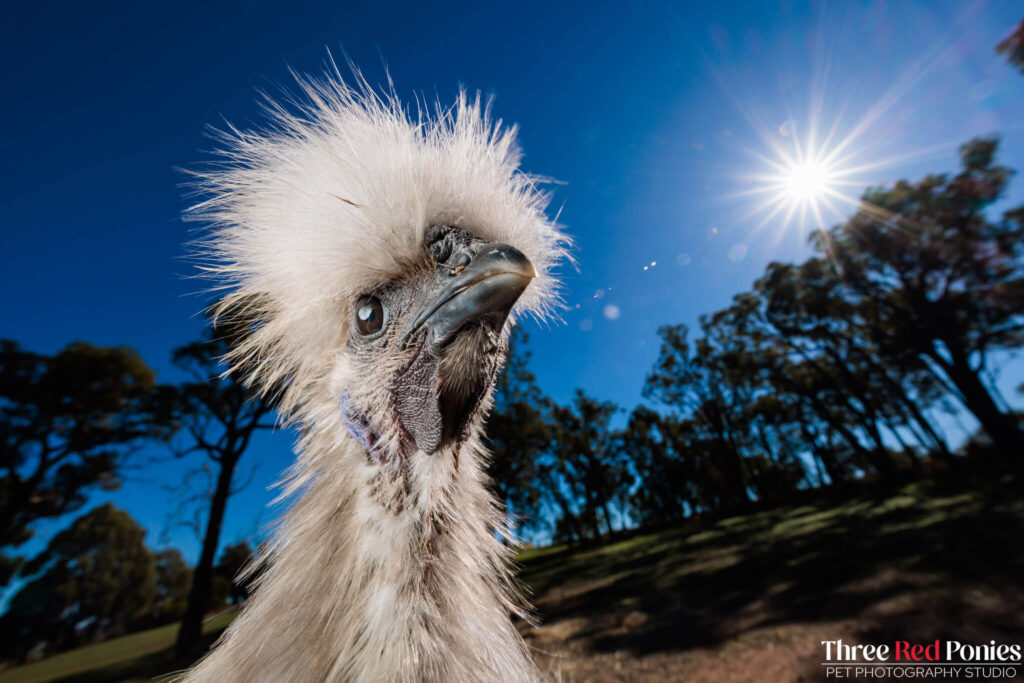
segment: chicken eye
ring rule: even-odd
[[[380,299],[374,296],[367,296],[361,298],[357,303],[355,311],[355,326],[360,335],[365,336],[369,336],[377,333],[383,328],[385,315],[384,307]]]

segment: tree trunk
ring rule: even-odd
[[[827,408],[824,404],[811,394],[807,394],[819,414],[835,432],[839,434],[855,452],[868,462],[885,478],[887,474],[886,461],[891,465],[887,452],[879,457],[878,448],[871,450],[864,446],[842,418],[836,418]]]
[[[899,444],[902,450],[902,455],[906,456],[910,460],[912,468],[919,474],[922,468],[920,460],[913,448],[903,439],[898,430],[899,425],[887,418],[883,418],[883,423],[892,434]],[[908,429],[914,434],[914,430],[907,424]]]
[[[751,501],[747,490],[741,453],[732,435],[723,399],[716,393],[710,400],[705,401],[700,410],[714,434],[715,439],[718,443],[714,453],[714,465],[724,479],[728,500],[725,507],[737,506],[744,509]]]
[[[823,437],[825,441],[824,445],[819,445],[819,441],[816,433],[812,431],[803,416],[801,411],[799,422],[805,442],[811,445],[813,451],[828,477],[832,485],[841,486],[846,482],[846,475],[839,463],[832,445],[832,437],[831,430]],[[821,486],[824,486],[824,480],[820,475],[820,467],[818,467]]]
[[[747,488],[742,456],[729,429],[724,423],[724,419],[718,419],[715,424],[716,437],[719,443],[717,463],[719,470],[724,477],[730,499],[726,506],[735,505],[742,509],[750,504],[750,497]]]
[[[723,493],[726,500],[724,507],[728,508],[735,507],[742,508],[749,504],[750,500],[743,474],[743,466],[740,455],[733,449],[728,441],[719,436],[718,442],[713,454],[713,465],[718,471],[722,477],[725,489]]]
[[[237,458],[230,458],[222,461],[213,498],[211,502],[209,517],[201,554],[193,576],[193,581],[186,609],[179,631],[176,646],[176,653],[179,658],[189,658],[196,655],[202,632],[202,623],[210,600],[215,556],[226,506],[230,493],[231,479],[233,475]]]
[[[584,540],[578,523],[572,511],[568,502],[560,492],[559,484],[550,472],[545,475],[541,475],[541,480],[551,494],[562,513],[565,524],[569,525],[572,536],[569,541],[570,547],[574,545],[574,541],[578,540],[580,541]]]
[[[614,531],[610,514],[608,507],[608,503],[604,502],[601,506],[602,513],[605,519],[605,523],[608,531],[608,536],[610,539],[613,535]]]
[[[874,448],[870,449],[866,455],[882,480],[891,482],[897,478],[899,473],[893,460],[885,445],[877,424],[873,418],[864,418],[863,428],[874,444]]]
[[[924,414],[913,401],[908,399],[906,403],[910,411],[913,418],[925,433],[940,457],[947,461],[951,458],[951,454],[945,441],[938,433]]]
[[[1021,458],[1024,454],[1024,436],[1012,416],[1002,412],[980,378],[979,373],[971,368],[964,353],[951,352],[952,363],[946,361],[936,354],[932,356],[943,369],[959,391],[967,408],[978,420],[997,448],[1003,448],[1012,457]]]

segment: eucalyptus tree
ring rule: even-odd
[[[243,321],[228,318],[219,325],[211,326],[200,340],[178,348],[173,353],[174,363],[190,377],[177,387],[176,413],[189,442],[175,453],[181,457],[197,452],[209,460],[210,471],[215,473],[213,486],[203,498],[208,505],[200,555],[194,571],[192,585],[177,642],[178,655],[184,657],[193,654],[200,640],[202,620],[210,604],[215,558],[228,499],[241,488],[236,478],[241,460],[257,430],[274,428],[273,395],[269,393],[255,395],[231,376],[225,375],[221,360],[248,330]]]
[[[124,634],[135,622],[147,618],[156,592],[156,575],[153,555],[144,543],[145,532],[129,514],[107,503],[83,515],[51,539],[44,551],[26,565],[26,574],[39,574],[19,589],[12,599],[7,613],[0,622],[0,639],[9,650],[6,654],[23,654],[26,649],[42,639],[56,649],[64,649],[96,638]]]
[[[748,396],[744,387],[729,382],[722,356],[716,355],[712,343],[705,337],[690,343],[685,325],[669,325],[658,329],[662,340],[659,356],[645,382],[643,391],[645,396],[658,401],[675,410],[679,416],[692,418],[704,431],[699,440],[701,450],[715,471],[721,493],[718,505],[725,506],[744,505],[750,501],[749,482],[743,461],[745,443],[747,436],[746,425],[742,423],[742,408]]]
[[[548,417],[550,402],[541,392],[528,365],[531,354],[527,346],[529,336],[517,326],[510,336],[506,364],[497,378],[494,393],[494,405],[487,418],[485,439],[491,458],[487,469],[497,496],[505,504],[509,527],[538,528],[542,523],[542,492],[539,467],[542,459],[550,454],[555,435]]]
[[[948,458],[948,450],[944,441],[925,414],[925,410],[942,396],[942,391],[925,365],[907,348],[890,345],[883,348],[873,340],[874,313],[868,303],[850,294],[827,261],[820,258],[812,258],[800,265],[770,264],[766,275],[755,284],[755,290],[762,301],[764,329],[811,371],[819,374],[828,387],[839,389],[839,407],[849,415],[848,423],[857,426],[873,451],[872,458],[887,476],[895,472],[886,449],[885,431],[901,445],[903,454],[916,463],[915,447],[904,439],[901,429],[909,432],[924,449]]]
[[[1015,417],[1000,407],[1003,402],[996,389],[985,379],[992,353],[1024,346],[1024,207],[1005,212],[1000,220],[988,217],[987,209],[1004,194],[1012,171],[994,163],[998,142],[993,138],[971,140],[960,148],[962,170],[954,176],[930,175],[916,183],[900,181],[891,188],[877,188],[866,191],[860,210],[845,223],[815,236],[818,248],[830,258],[842,283],[872,315],[862,329],[878,348],[911,350],[959,398],[997,444],[1014,454],[1024,454],[1024,437]]]
[[[91,488],[116,489],[119,485],[118,472],[128,454],[148,438],[168,435],[173,429],[173,421],[156,406],[154,373],[132,349],[125,347],[101,347],[75,341],[53,356],[26,351],[10,340],[0,340],[0,547],[16,547],[32,537],[34,522],[75,511],[83,505]],[[17,570],[18,560],[0,554],[0,586]]]
[[[215,575],[221,577],[230,584],[228,598],[232,604],[238,604],[247,599],[249,596],[252,577],[245,571],[256,558],[248,542],[241,541],[225,547],[221,552],[220,558],[215,567]]]
[[[609,535],[615,530],[611,510],[616,506],[621,514],[625,500],[622,494],[630,484],[630,474],[620,451],[615,448],[615,437],[611,428],[611,419],[619,409],[614,403],[600,401],[588,396],[578,388],[573,401],[569,406],[555,406],[550,414],[556,433],[553,447],[556,457],[558,470],[580,506],[578,512],[579,524],[593,539],[602,536],[601,523]]]
[[[152,618],[153,625],[169,623],[183,617],[192,583],[193,571],[186,563],[179,550],[171,548],[157,552],[154,556],[156,575],[156,594],[153,601]]]
[[[625,428],[618,432],[617,446],[631,465],[641,483],[629,494],[632,508],[640,525],[677,521],[700,509],[703,496],[699,454],[690,447],[691,426],[672,415],[665,415],[641,405],[633,409]]]
[[[703,364],[715,367],[719,384],[729,388],[718,392],[729,396],[732,441],[741,447],[748,481],[760,499],[779,498],[789,493],[805,476],[803,464],[799,457],[803,447],[799,438],[794,438],[792,421],[795,416],[784,391],[773,380],[773,372],[779,364],[788,365],[793,357],[793,350],[765,318],[761,301],[754,293],[743,293],[734,297],[731,305],[715,313],[701,317],[702,338],[699,343]]]

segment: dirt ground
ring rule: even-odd
[[[836,680],[825,676],[821,640],[843,639],[847,643],[889,642],[898,639],[928,643],[953,622],[958,640],[976,643],[1020,642],[1024,637],[1024,596],[972,590],[961,596],[938,595],[927,592],[912,596],[902,595],[868,607],[860,617],[835,621],[775,624],[772,613],[752,604],[744,622],[730,625],[736,633],[722,632],[718,644],[677,649],[667,648],[648,653],[626,648],[607,651],[602,644],[628,637],[643,638],[645,626],[653,621],[676,620],[680,607],[667,606],[662,615],[633,611],[598,620],[579,617],[562,619],[523,631],[539,665],[556,680],[571,683],[655,682],[682,681],[697,683],[717,683],[753,681],[806,682]],[[1017,668],[1015,677],[998,676],[987,680],[1024,680],[1024,670]],[[554,607],[548,595],[539,605]],[[843,680],[878,680],[854,677]]]

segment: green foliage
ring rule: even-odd
[[[233,604],[237,604],[248,598],[249,594],[248,586],[252,579],[248,576],[244,578],[239,574],[254,560],[254,555],[248,543],[244,541],[227,546],[222,550],[220,559],[215,568],[215,575],[224,579],[229,582],[229,590],[227,596]]]
[[[187,565],[177,549],[168,549],[155,554],[154,559],[156,574],[156,593],[153,604],[152,615],[154,623],[166,623],[180,619],[183,615],[187,604],[187,599],[192,580],[192,571]]]
[[[664,415],[643,406],[637,406],[631,415],[627,426],[618,436],[616,445],[625,461],[630,462],[640,482],[630,496],[630,505],[639,524],[656,524],[681,520],[690,512],[699,508],[703,495],[697,470],[698,462],[689,446],[692,423],[681,421],[670,415]]]
[[[174,424],[154,400],[155,375],[133,350],[123,347],[99,347],[76,341],[52,357],[23,350],[13,342],[0,339],[0,546],[17,546],[31,537],[33,522],[74,511],[84,504],[86,490],[97,485],[109,489],[118,487],[117,469],[127,451],[145,438],[168,435]],[[12,575],[16,559],[0,556],[0,586]]]
[[[597,401],[578,389],[571,406],[554,406],[551,417],[555,436],[553,448],[554,463],[548,467],[554,471],[548,481],[557,481],[560,489],[570,494],[575,503],[573,507],[563,504],[562,529],[557,530],[556,538],[568,540],[598,539],[605,533],[610,534],[624,525],[614,523],[612,513],[615,506],[616,499],[627,491],[632,480],[622,451],[616,447],[615,436],[610,426],[610,421],[618,409],[614,403]]]
[[[538,526],[541,515],[541,492],[535,484],[538,476],[537,466],[539,458],[550,449],[554,435],[545,414],[549,407],[547,399],[543,397],[528,366],[530,354],[527,348],[528,336],[520,327],[515,327],[510,337],[506,363],[497,379],[494,394],[494,407],[488,417],[485,430],[487,447],[491,455],[488,472],[496,493],[503,502],[515,525],[528,528]]]
[[[698,464],[696,470],[703,483],[702,502],[716,509],[743,505],[749,501],[749,480],[743,464],[744,408],[750,397],[742,384],[729,382],[730,368],[725,357],[727,349],[715,349],[710,334],[690,344],[687,327],[681,325],[661,327],[662,344],[659,357],[645,383],[644,395],[676,408],[678,413],[691,419],[687,449]]]
[[[1009,63],[1024,72],[1024,19],[1015,28],[1009,36],[999,43],[996,49],[997,54],[1004,55]]]
[[[990,220],[984,211],[1004,194],[1012,170],[994,163],[998,142],[992,138],[975,139],[961,147],[962,171],[954,176],[932,175],[915,184],[900,181],[893,188],[868,190],[860,211],[846,223],[816,237],[818,245],[831,259],[859,320],[858,330],[887,361],[909,358],[947,385],[968,410],[972,412],[992,438],[1016,453],[1024,453],[1024,437],[1013,419],[999,409],[1000,399],[982,379],[992,352],[1024,346],[1024,226],[1021,209],[1005,213],[1002,220]]]
[[[144,543],[145,532],[127,513],[107,503],[80,517],[51,540],[45,551],[26,565],[25,573],[41,575],[29,582],[12,598],[8,612],[3,619],[3,640],[8,647],[25,648],[40,640],[47,641],[52,648],[61,649],[97,638],[125,633],[132,625],[147,617],[153,600],[157,593],[156,570],[153,557]]]

